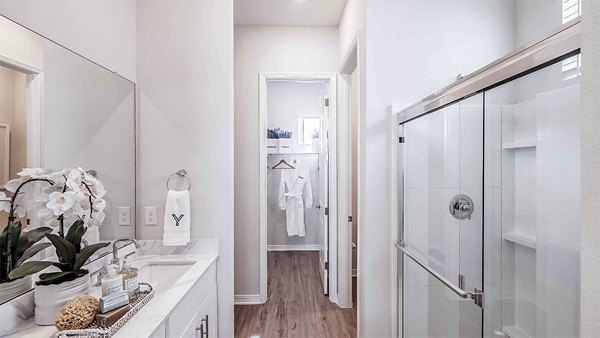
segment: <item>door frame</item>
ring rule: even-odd
[[[352,308],[352,280],[353,276],[352,261],[352,223],[347,221],[348,216],[355,217],[357,224],[357,281],[361,279],[360,258],[360,245],[361,207],[362,203],[361,194],[361,169],[362,153],[361,149],[362,119],[362,97],[360,59],[360,32],[357,31],[340,65],[338,87],[338,102],[337,139],[340,140],[337,155],[337,162],[340,169],[337,173],[337,196],[350,196],[352,189],[350,173],[351,159],[351,107],[349,103],[351,98],[351,77],[353,72],[357,71],[357,107],[358,111],[357,142],[357,173],[357,189],[358,209],[351,214],[351,203],[346,197],[338,199],[337,217],[339,221],[337,238],[341,239],[337,242],[338,250],[338,287],[337,303],[342,308]],[[360,283],[357,282],[357,304],[360,297]]]
[[[37,65],[28,62],[27,60],[11,55],[9,51],[0,48],[0,66],[25,74],[26,78],[26,96],[27,134],[27,151],[26,158],[28,167],[42,167],[43,150],[42,143],[44,134],[42,126],[43,126],[44,107],[43,103],[44,97],[44,69]],[[32,217],[31,222],[32,228],[36,228],[40,226],[40,220],[36,217]],[[52,255],[46,249],[40,253],[40,257],[44,258],[48,255]],[[33,44],[39,43],[38,39],[34,38],[29,41]],[[37,34],[27,31],[27,34],[37,37]],[[37,51],[41,49],[30,46],[32,51]],[[41,57],[43,52],[40,51],[38,57]],[[30,213],[35,214],[35,209]]]
[[[267,286],[268,282],[267,261],[267,152],[266,148],[267,122],[267,81],[326,81],[330,83],[329,98],[329,143],[329,229],[329,299],[335,303],[337,299],[337,218],[337,183],[335,179],[337,168],[336,150],[337,142],[336,136],[337,106],[337,82],[335,73],[310,73],[260,72],[259,77],[259,126],[258,130],[259,140],[259,248],[259,302],[264,304],[267,300]]]

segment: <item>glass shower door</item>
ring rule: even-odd
[[[481,336],[482,331],[483,285],[483,199],[483,95],[477,95],[400,125],[403,142],[400,146],[401,175],[400,179],[403,209],[398,249],[402,264],[402,297],[403,337],[470,337]]]

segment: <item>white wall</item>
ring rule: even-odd
[[[339,60],[343,59],[355,36],[360,31],[364,31],[365,11],[365,0],[347,0],[345,8],[339,24],[338,54]]]
[[[306,228],[304,237],[295,236],[288,237],[286,229],[286,211],[279,208],[278,204],[280,181],[282,170],[267,170],[267,246],[301,246],[307,246],[318,247],[319,241],[319,235],[322,231],[320,224],[319,210],[313,207],[318,204],[319,188],[319,154],[294,154],[293,156],[281,155],[268,155],[267,163],[270,169],[282,159],[286,159],[290,164],[294,158],[308,166],[310,174],[312,193],[314,201],[313,206],[304,210]],[[267,127],[271,129],[279,127],[293,132],[292,147],[292,152],[312,152],[312,146],[299,145],[298,117],[321,117],[324,93],[327,87],[321,83],[305,83],[277,81],[267,83]]]
[[[66,47],[118,73],[132,81],[136,80],[136,33],[135,29],[136,7],[136,0],[55,0],[51,1],[37,0],[0,0],[0,14],[5,16]]]
[[[337,72],[338,48],[337,28],[302,27],[264,27],[236,26],[235,31],[235,164],[235,206],[235,295],[259,295],[259,148],[258,119],[258,73],[263,72]]]
[[[580,333],[582,337],[600,337],[600,289],[597,284],[600,279],[600,229],[598,225],[600,221],[600,161],[600,117],[600,98],[598,94],[600,87],[600,34],[600,1],[583,1],[582,76],[581,158],[582,200],[581,210],[582,214],[581,269],[581,328]]]
[[[562,23],[562,0],[513,0],[515,8],[515,42],[516,46],[521,46],[543,37],[559,27]]]
[[[233,64],[233,1],[193,0],[144,0],[137,3],[137,55],[142,56],[137,61],[138,97],[138,217],[142,220],[144,207],[153,206],[158,207],[158,226],[146,226],[141,221],[137,228],[137,239],[161,239],[166,190],[165,184],[169,175],[182,168],[186,169],[191,182],[192,224],[192,237],[219,238],[220,253],[218,274],[219,296],[219,337],[233,337],[233,319],[234,161]]]
[[[390,336],[392,328],[392,290],[395,286],[389,270],[380,267],[392,265],[390,259],[395,253],[391,236],[393,206],[389,204],[390,188],[388,183],[391,177],[389,156],[392,145],[390,131],[391,120],[387,108],[391,104],[408,105],[453,82],[458,73],[468,73],[490,62],[511,50],[513,45],[512,6],[504,1],[466,1],[462,0],[400,1],[373,0],[366,3],[366,36],[362,42],[366,44],[366,104],[362,125],[363,159],[362,179],[366,181],[362,194],[364,214],[359,223],[359,336]]]

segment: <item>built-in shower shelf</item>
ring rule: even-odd
[[[537,241],[535,237],[521,234],[513,232],[509,233],[505,233],[503,236],[503,239],[523,246],[530,248],[535,250],[537,246]]]
[[[519,141],[517,142],[504,143],[502,148],[507,150],[512,149],[517,150],[515,149],[535,148],[536,146],[536,141]]]
[[[512,326],[513,327],[504,327],[502,328],[502,332],[507,336],[511,338],[527,338],[532,337],[532,336],[528,334],[520,328]]]

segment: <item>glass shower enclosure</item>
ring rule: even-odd
[[[565,70],[564,65],[579,57],[577,50],[560,56],[533,69],[417,116],[406,118],[399,125],[398,167],[399,179],[399,237],[397,241],[399,268],[399,335],[409,337],[573,337],[579,335],[580,171],[580,104],[579,73]]]

